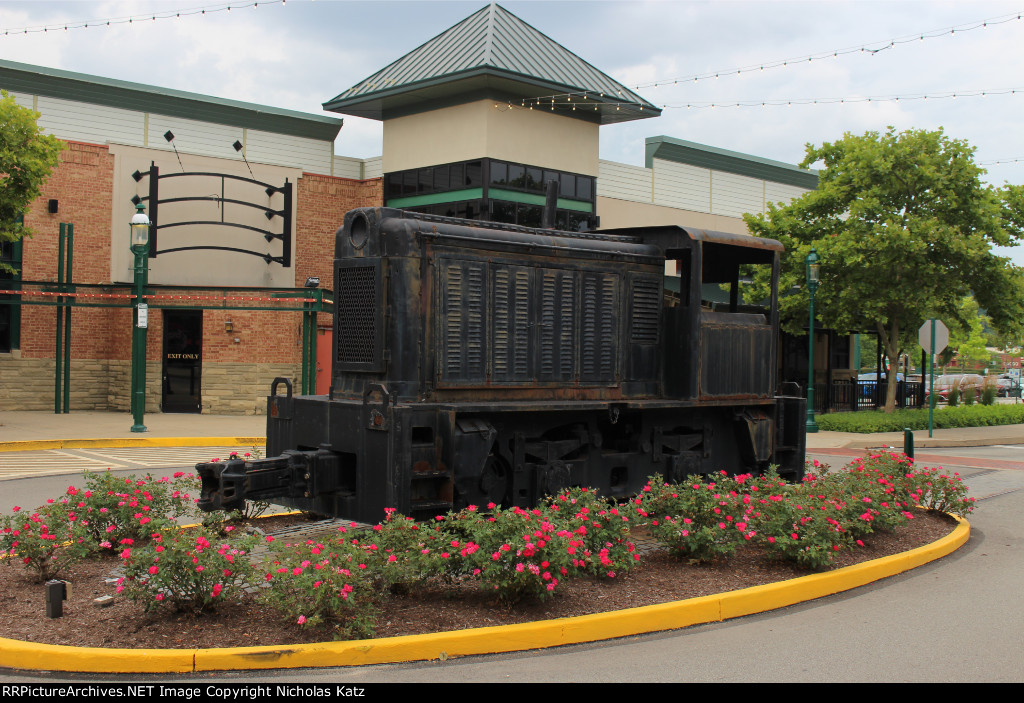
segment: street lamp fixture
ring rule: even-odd
[[[149,239],[150,221],[141,202],[136,205],[137,210],[130,222],[130,248],[135,257],[134,275],[133,280],[135,294],[134,317],[132,340],[131,389],[130,402],[133,421],[131,432],[147,432],[144,423],[146,366],[146,342],[148,326],[148,307],[144,301],[144,288],[147,282],[147,262],[149,251]]]
[[[817,433],[819,429],[815,421],[814,414],[814,299],[820,278],[820,267],[819,258],[813,246],[805,260],[806,268],[806,280],[809,291],[808,369],[806,433]]]

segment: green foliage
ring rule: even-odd
[[[820,430],[861,433],[890,432],[901,432],[906,428],[913,430],[928,430],[928,408],[899,410],[889,414],[879,411],[862,411],[850,413],[833,413],[815,416]],[[1003,425],[1024,423],[1024,404],[998,404],[936,408],[933,417],[934,428],[950,428]]]
[[[119,541],[120,555],[124,562],[125,577],[119,580],[116,590],[141,605],[147,611],[170,607],[176,610],[196,613],[215,609],[242,592],[246,585],[253,582],[254,569],[249,556],[256,539],[248,535],[222,541],[220,535],[201,527],[173,529],[152,533],[146,543],[138,544],[131,537]]]
[[[951,387],[947,393],[947,405],[950,407],[956,407],[960,405],[961,395],[961,390],[957,387]]]
[[[982,405],[989,406],[994,405],[998,394],[998,385],[991,383],[987,383],[983,389],[980,401]]]
[[[6,91],[0,91],[0,241],[17,241],[30,234],[29,230],[19,223],[19,217],[40,194],[41,187],[59,161],[59,155],[64,147],[63,143],[55,137],[43,134],[36,125],[39,113],[19,106]],[[11,271],[10,266],[0,263],[0,271]]]
[[[374,569],[371,552],[357,539],[337,539],[323,542],[309,540],[298,544],[274,543],[274,552],[264,578],[268,586],[260,595],[260,600],[276,612],[303,627],[321,627],[327,629],[335,639],[355,639],[373,636],[375,619],[378,612],[382,581],[379,567]]]
[[[1017,245],[1024,223],[1024,186],[1007,186],[999,190],[981,184],[982,169],[974,163],[973,148],[938,131],[913,130],[897,133],[891,126],[886,133],[869,132],[860,137],[847,133],[837,142],[808,146],[803,166],[822,163],[818,188],[786,205],[770,206],[764,215],[744,217],[752,234],[781,240],[786,247],[780,289],[793,290],[805,283],[804,260],[813,245],[821,259],[821,283],[816,293],[815,310],[826,326],[836,329],[873,329],[879,334],[885,354],[892,360],[915,338],[918,327],[930,316],[963,326],[967,323],[961,301],[971,292],[998,330],[1020,330],[1024,314],[1024,271],[992,253],[991,245]],[[801,293],[784,296],[780,301],[783,325],[794,334],[806,326],[808,295]],[[896,384],[890,384],[886,410],[894,410]]]
[[[707,481],[697,476],[690,476],[679,484],[667,484],[660,475],[654,475],[633,503],[642,523],[661,544],[677,555],[695,562],[711,561],[731,556],[744,541],[746,524],[740,516],[743,509],[737,499],[734,480],[720,474]]]
[[[13,515],[7,515],[0,519],[0,556],[9,557],[11,565],[20,563],[24,569],[34,572],[35,580],[41,583],[58,576],[69,567],[90,554],[84,527],[67,500],[51,500],[44,505],[31,512],[15,506]]]

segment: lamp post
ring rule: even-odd
[[[147,428],[143,424],[145,404],[146,358],[146,346],[148,323],[148,308],[143,297],[147,276],[146,262],[149,250],[149,235],[150,221],[141,202],[136,204],[137,211],[130,221],[131,236],[130,247],[135,256],[134,275],[135,304],[133,320],[130,405],[134,423],[131,428],[130,432],[146,432]]]
[[[815,421],[814,413],[814,298],[819,281],[820,269],[819,258],[813,246],[805,260],[806,268],[806,279],[809,291],[809,320],[808,367],[807,404],[806,433],[817,433],[819,429]]]

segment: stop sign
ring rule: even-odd
[[[925,322],[919,329],[919,342],[922,348],[932,354],[937,354],[945,349],[949,341],[949,330],[942,321],[933,318]],[[934,341],[935,347],[931,350],[932,340],[932,332],[934,324]]]

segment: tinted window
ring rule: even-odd
[[[480,187],[482,184],[482,163],[479,161],[465,163],[465,187],[469,188],[476,187]]]
[[[501,162],[491,162],[490,167],[491,172],[490,177],[491,184],[498,185],[506,185],[508,182],[509,165]]]
[[[508,186],[516,188],[526,188],[526,170],[524,166],[515,164],[510,164],[508,167]]]
[[[576,177],[572,174],[566,173],[562,173],[560,177],[560,185],[559,196],[566,198],[576,198]]]
[[[544,192],[543,181],[542,170],[538,168],[534,168],[526,167],[526,176],[527,180],[526,185],[527,189],[533,191],[537,191]]]
[[[542,221],[542,206],[521,204],[520,203],[518,213],[518,224],[528,227],[532,227],[537,228],[541,227]]]
[[[581,200],[592,201],[593,197],[593,185],[594,181],[593,177],[581,176],[576,177],[576,197]]]
[[[464,189],[465,185],[464,181],[465,173],[465,165],[460,163],[461,164],[452,164],[449,168],[449,189],[454,190]]]

